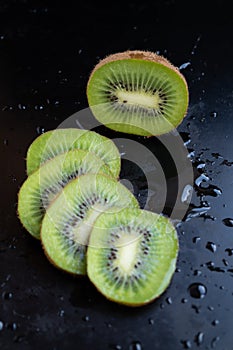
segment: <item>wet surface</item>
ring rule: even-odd
[[[0,1],[0,99],[1,135],[0,144],[3,174],[2,181],[0,219],[0,349],[69,349],[76,348],[78,343],[80,349],[152,350],[208,349],[230,350],[232,346],[233,280],[233,227],[232,184],[233,180],[232,65],[232,26],[229,11],[218,2],[215,9],[207,12],[197,4],[193,5],[182,24],[181,8],[173,1],[156,2],[153,6],[131,2],[124,4],[124,11],[117,3],[111,8],[91,5],[88,1],[76,8],[73,2],[68,6],[52,5],[42,1]],[[176,272],[169,287],[160,298],[145,307],[133,309],[117,305],[105,299],[90,283],[87,278],[75,278],[54,268],[45,257],[39,242],[35,241],[21,226],[16,213],[18,190],[25,178],[25,158],[27,147],[39,134],[57,127],[63,120],[79,110],[87,107],[85,92],[87,80],[90,72],[99,59],[111,53],[126,49],[143,49],[157,51],[172,61],[186,77],[190,92],[190,103],[187,116],[178,129],[189,152],[189,158],[193,165],[195,180],[192,187],[187,187],[181,195],[184,201],[192,194],[191,204],[182,222],[177,225],[180,249]],[[177,182],[168,180],[175,178],[175,167],[165,150],[159,147],[158,140],[131,137],[155,153],[163,167],[170,187],[164,210],[164,214],[169,214],[177,188]],[[142,208],[148,195],[144,172],[125,160],[122,164],[121,177],[130,182]],[[115,134],[103,127],[98,130],[105,135],[114,138]]]

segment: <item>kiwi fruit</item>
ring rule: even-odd
[[[163,293],[170,283],[172,277],[175,270],[178,251],[178,239],[176,230],[170,220],[163,216],[148,211],[135,208],[129,208],[122,210],[112,208],[110,213],[107,211],[100,215],[95,222],[91,233],[87,255],[87,272],[89,277],[92,282],[103,295],[109,299],[118,303],[133,306],[139,306],[149,303]]]
[[[90,75],[87,86],[87,96],[89,105],[96,119],[111,129],[121,132],[146,136],[158,135],[170,132],[180,124],[186,113],[188,106],[188,89],[186,81],[184,77],[176,67],[163,57],[152,52],[134,50],[113,54],[100,61],[93,70]]]
[[[23,184],[19,192],[18,203],[18,214],[21,222],[31,235],[38,239],[40,238],[40,228],[43,217],[47,208],[61,190],[73,179],[83,174],[89,173],[93,173],[95,174],[99,172],[107,175],[111,177],[112,175],[108,166],[98,157],[93,153],[83,150],[75,149],[59,155],[46,162],[36,171],[29,176]]]
[[[85,174],[72,181],[68,184],[51,204],[47,210],[42,223],[41,232],[41,240],[46,255],[50,261],[57,267],[65,271],[75,274],[82,275],[86,275],[86,252],[89,239],[93,224],[97,217],[104,211],[112,207],[117,205],[122,208],[131,207],[138,207],[138,202],[132,193],[118,181],[105,175],[97,174]]]
[[[26,163],[28,176],[36,170],[46,161],[61,153],[67,152],[72,149],[80,149],[87,150],[94,153],[104,161],[109,166],[114,177],[118,178],[120,170],[120,155],[118,149],[112,140],[95,132],[82,129],[72,128],[65,129],[58,129],[46,132],[37,137],[32,143],[28,149]]]

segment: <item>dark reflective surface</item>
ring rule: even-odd
[[[44,1],[22,1],[0,1],[0,98],[2,179],[1,183],[0,242],[0,349],[29,349],[33,348],[56,349],[144,349],[173,350],[187,348],[230,350],[232,346],[233,243],[232,206],[233,156],[232,89],[232,29],[230,11],[219,1],[205,9],[196,2],[192,4],[173,1],[160,1],[153,4],[131,2],[122,4],[115,2],[109,7],[94,5],[87,1],[78,5],[74,2],[55,4]],[[190,104],[187,116],[179,128],[187,144],[194,167],[196,182],[190,210],[185,221],[178,226],[180,250],[176,273],[169,288],[158,300],[142,308],[132,309],[109,302],[96,291],[86,278],[74,278],[55,269],[46,259],[40,245],[22,227],[16,215],[17,192],[25,177],[25,158],[27,147],[41,132],[56,128],[63,120],[87,105],[85,91],[89,73],[100,58],[124,49],[142,49],[158,51],[182,69],[190,88]],[[145,180],[142,173],[132,171],[126,161],[121,171],[125,178],[133,179],[139,193],[146,196]],[[103,128],[102,133],[111,138],[112,132]],[[192,293],[194,285],[198,290]]]

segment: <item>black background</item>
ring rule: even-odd
[[[232,81],[233,74],[232,35],[233,31],[230,1],[203,2],[159,1],[152,2],[110,2],[106,5],[85,1],[81,3],[70,1],[65,2],[25,1],[0,1],[0,107],[1,127],[0,131],[1,165],[0,268],[0,349],[119,349],[145,349],[172,350],[188,348],[231,350],[233,341],[233,272],[233,228],[225,225],[221,220],[233,217],[232,190],[233,180],[232,101],[233,94]],[[169,288],[158,300],[142,308],[132,309],[109,302],[97,292],[88,280],[74,278],[55,269],[46,259],[39,244],[22,228],[16,214],[17,193],[25,177],[25,158],[27,147],[41,132],[56,128],[65,118],[87,106],[85,90],[89,74],[98,60],[109,54],[127,49],[141,49],[157,51],[177,66],[191,62],[183,71],[189,85],[190,99],[188,114],[178,130],[190,135],[191,141],[188,147],[194,151],[193,163],[202,160],[205,164],[204,172],[210,177],[209,183],[221,189],[223,193],[219,197],[205,196],[211,208],[207,217],[198,217],[184,222],[178,227],[180,251],[176,272]],[[203,299],[190,296],[189,287],[192,283],[202,283],[208,289]],[[213,252],[205,247],[209,241],[215,243],[217,250]],[[200,201],[197,192],[193,200],[197,205]]]

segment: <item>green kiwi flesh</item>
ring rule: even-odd
[[[89,243],[87,254],[87,264],[88,268],[87,272],[90,279],[100,292],[107,298],[118,303],[125,304],[131,306],[139,306],[150,302],[163,293],[170,283],[172,277],[175,270],[178,251],[178,239],[176,231],[173,225],[166,217],[144,210],[129,208],[122,211],[117,208],[114,214],[113,208],[110,213],[107,211],[98,217],[94,224]]]
[[[19,192],[18,201],[18,214],[21,222],[31,235],[40,240],[40,229],[42,220],[46,210],[49,205],[63,188],[72,180],[78,176],[88,173],[102,173],[111,177],[112,174],[108,166],[98,157],[93,153],[83,150],[75,149],[59,155],[46,162],[37,170],[28,177],[23,184]]]
[[[104,211],[112,207],[117,205],[122,208],[131,207],[138,207],[138,202],[132,193],[124,186],[119,182],[107,176],[98,174],[87,174],[79,177],[68,184],[50,206],[47,210],[42,223],[41,232],[41,238],[43,247],[46,255],[52,264],[63,270],[75,274],[86,275],[86,251],[93,224],[97,217]]]
[[[80,149],[87,150],[94,153],[104,161],[109,166],[114,177],[118,178],[120,170],[120,155],[118,150],[113,141],[93,131],[74,128],[69,128],[65,129],[58,129],[46,132],[37,137],[32,143],[28,149],[26,162],[28,175],[32,174],[36,170],[46,161],[54,157],[59,154],[66,152],[73,149]]]
[[[146,136],[158,135],[170,132],[180,124],[186,113],[188,106],[188,90],[186,80],[176,67],[163,57],[151,52],[139,51],[128,51],[111,55],[99,62],[92,72],[89,79],[87,87],[87,96],[89,105],[96,119],[111,129],[121,132]]]

